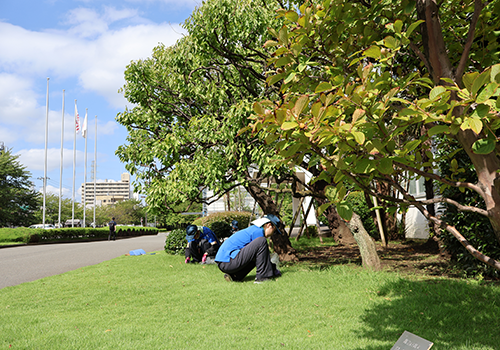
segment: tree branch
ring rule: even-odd
[[[474,12],[471,20],[467,37],[463,52],[455,73],[455,81],[459,86],[463,87],[461,78],[465,70],[469,56],[470,51],[472,44],[474,40],[474,34],[480,14],[484,6],[481,0],[474,0]]]

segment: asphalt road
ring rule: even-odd
[[[146,252],[160,251],[164,249],[166,234],[161,233],[155,236],[144,236],[108,241],[31,245],[4,248],[0,249],[0,289],[5,287],[12,286],[50,276],[59,274],[86,266],[97,264],[126,254],[133,250],[142,249]]]

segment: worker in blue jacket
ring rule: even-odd
[[[220,270],[225,273],[224,278],[228,281],[242,281],[249,272],[256,267],[256,276],[255,283],[260,283],[268,281],[276,277],[281,276],[281,273],[271,261],[267,239],[269,238],[277,231],[280,235],[279,227],[280,221],[278,217],[272,214],[268,214],[263,217],[252,222],[248,228],[238,231],[224,241],[221,246],[215,258],[215,262],[217,263]]]
[[[213,231],[207,227],[193,225],[189,225],[186,229],[186,239],[188,243],[185,252],[185,263],[194,262],[199,262],[203,264],[212,262],[220,246],[220,242]]]

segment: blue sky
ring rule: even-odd
[[[59,195],[63,90],[65,90],[63,161],[63,197],[71,198],[73,182],[73,152],[75,100],[76,100],[81,125],[88,109],[87,168],[87,181],[91,181],[91,163],[94,159],[96,134],[95,125],[97,115],[97,182],[107,179],[120,180],[120,174],[126,171],[125,166],[114,154],[115,150],[126,141],[127,130],[115,121],[116,115],[127,107],[132,108],[118,91],[124,84],[123,74],[127,64],[131,61],[149,57],[154,47],[160,42],[170,46],[185,32],[180,25],[202,1],[192,0],[126,0],[122,1],[66,0],[0,0],[0,142],[20,156],[19,160],[31,172],[36,188],[42,190],[44,170],[47,78],[49,78],[49,104],[47,182],[47,191]],[[79,188],[84,181],[84,162],[85,140],[80,133],[76,139],[76,200],[80,200]]]

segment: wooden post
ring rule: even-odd
[[[296,238],[296,241],[298,241],[300,237],[302,232],[302,229],[304,226],[305,223],[306,229],[307,232],[307,218],[313,203],[313,199],[311,198],[310,202],[306,211],[305,217],[303,221],[303,225],[302,225],[300,230]],[[302,208],[303,210],[303,207]]]
[[[382,243],[384,248],[387,248],[387,243],[385,237],[385,235],[381,219],[381,217],[379,209],[377,208],[376,210],[375,208],[377,221],[379,231],[381,238]],[[378,207],[378,202],[376,197],[374,196],[373,195],[374,206],[377,207]]]
[[[291,223],[290,228],[288,235],[290,238],[295,223],[299,213],[300,213],[302,205],[302,203],[304,199],[302,196],[299,202],[299,206],[293,218]]]
[[[323,240],[322,240],[320,224],[318,223],[320,223],[318,215],[317,206],[314,211],[315,211],[316,222],[316,226],[318,234],[319,240],[320,238],[320,243],[323,243]]]

